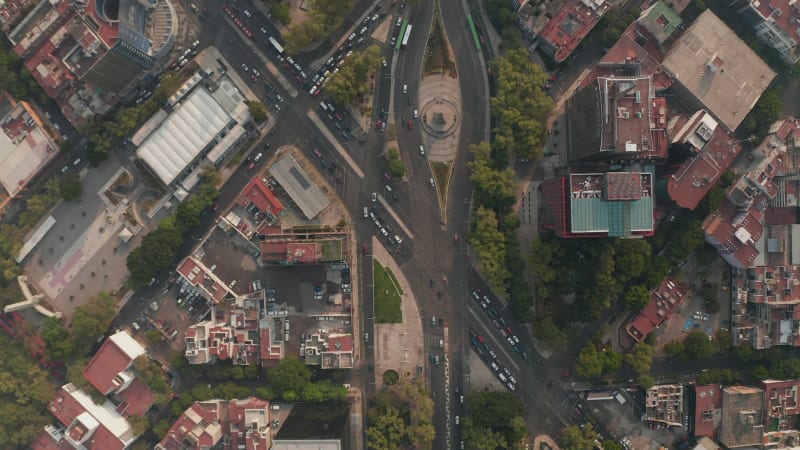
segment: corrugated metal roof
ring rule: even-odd
[[[137,157],[143,160],[160,179],[165,184],[170,185],[180,173],[195,160],[200,153],[230,122],[231,117],[214,99],[205,89],[198,88],[180,104],[158,130],[154,131],[137,151]]]

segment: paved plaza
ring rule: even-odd
[[[376,387],[379,391],[383,386],[382,375],[387,369],[397,370],[401,377],[409,380],[422,377],[424,373],[419,373],[417,368],[425,365],[425,353],[422,320],[415,300],[408,282],[398,266],[380,240],[373,236],[372,245],[374,258],[382,265],[392,271],[402,290],[402,323],[394,324],[376,324],[375,371]]]

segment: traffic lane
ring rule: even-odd
[[[488,317],[480,307],[470,304],[468,308],[469,314],[469,327],[484,338],[486,344],[489,344],[491,348],[495,353],[498,364],[501,362],[510,369],[519,382],[519,375],[523,374],[522,365],[522,359],[517,357],[516,354],[506,341],[502,340],[496,333],[494,328],[491,322],[487,323]]]
[[[279,42],[283,43],[283,39],[281,38],[281,34],[268,18],[261,13],[260,9],[254,6],[253,3],[247,0],[233,0],[233,2],[229,2],[218,1],[220,9],[223,4],[227,4],[231,7],[238,9],[237,13],[239,18],[253,33],[255,37],[264,40],[269,36],[275,37]],[[216,1],[214,0],[206,0],[209,1]],[[263,27],[264,31],[261,30]]]

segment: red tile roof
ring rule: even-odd
[[[100,348],[94,356],[89,362],[83,372],[83,376],[99,391],[105,395],[110,393],[118,388],[118,383],[115,379],[119,374],[129,368],[134,360],[135,356],[130,355],[122,348],[118,344],[112,335],[102,343]],[[123,331],[128,337],[127,333]]]
[[[213,299],[217,303],[226,297],[228,288],[212,274],[207,274],[204,267],[196,261],[191,256],[184,259],[177,268],[177,272],[192,285],[200,287],[204,290],[209,298]]]
[[[101,15],[97,11],[97,0],[89,0],[86,10],[86,15],[91,18],[93,22],[97,27],[95,31],[108,47],[112,47],[118,39],[119,29],[119,22],[117,21],[112,22],[104,20]]]
[[[243,448],[247,450],[267,450],[271,447],[270,430],[270,413],[268,401],[252,397],[246,400],[231,400],[228,404],[229,409],[228,416],[230,423],[227,428],[230,434],[230,449],[236,449]],[[255,431],[252,427],[253,422],[257,423]]]
[[[538,35],[554,50],[554,60],[560,63],[567,59],[580,43],[599,21],[609,7],[609,3],[605,2],[595,10],[587,6],[579,0],[568,0],[564,6],[547,23]]]
[[[142,381],[137,378],[132,382],[130,386],[119,394],[123,402],[117,409],[119,413],[125,417],[132,415],[143,416],[146,414],[155,402],[155,395],[151,389]]]
[[[721,422],[722,394],[722,385],[694,385],[695,399],[694,422],[694,433],[696,437],[704,436],[713,438]]]
[[[31,444],[31,448],[34,450],[74,450],[71,444],[62,438],[57,443],[46,431],[42,431],[36,436]]]
[[[763,227],[761,223],[761,213],[751,208],[744,213],[736,206],[726,200],[721,207],[706,218],[703,224],[706,240],[716,247],[726,261],[741,268],[746,268],[752,265],[759,253],[755,245],[763,233]]]
[[[658,288],[651,292],[649,304],[624,327],[629,335],[639,342],[643,341],[653,330],[664,322],[670,319],[676,307],[680,306],[686,297],[686,290],[669,276],[664,278]]]
[[[276,360],[280,360],[282,356],[281,346],[271,346],[270,328],[261,328],[260,331],[259,341],[260,347],[260,357],[262,361]]]
[[[730,165],[742,150],[741,144],[721,126],[717,126],[709,142],[702,148],[697,156],[690,158],[682,164],[676,173],[671,176],[668,183],[668,191],[671,198],[680,206],[691,210],[695,209],[706,194]]]
[[[343,335],[333,336],[333,335],[328,337],[329,351],[346,352],[353,352],[353,335]]]
[[[254,177],[241,192],[236,202],[243,207],[247,207],[249,203],[253,203],[262,211],[267,211],[277,216],[284,210],[284,207],[268,187],[260,178]]]
[[[196,402],[183,413],[173,424],[167,434],[155,448],[159,450],[184,450],[187,443],[194,443],[190,448],[212,448],[227,436],[229,441],[220,447],[226,449],[268,450],[271,446],[270,426],[271,422],[269,402],[255,397],[242,400],[212,400]]]
[[[69,427],[66,431],[71,437],[80,437],[82,433],[86,433],[86,428],[79,422],[75,420],[82,414],[87,412],[85,408],[79,403],[67,389],[70,385],[66,385],[57,391],[55,397],[48,406],[48,409],[64,426]],[[88,450],[122,450],[126,445],[112,433],[98,418],[93,418],[98,421],[99,425],[92,435],[84,444]]]

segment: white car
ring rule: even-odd
[[[425,155],[425,150],[423,145],[420,145],[419,147],[419,151],[420,155]]]
[[[414,119],[419,118],[419,114],[418,110],[415,109],[413,112],[413,117],[416,118]]]
[[[388,65],[388,63],[386,59],[384,58],[382,62],[382,66],[385,67],[389,66]]]
[[[376,202],[377,198],[377,194],[374,192],[373,192],[371,197],[371,201],[374,202]]]
[[[246,64],[242,63],[241,67],[244,72],[248,72],[249,70],[248,66]]]
[[[264,155],[260,152],[255,156],[254,161],[254,162],[258,162],[262,157]]]
[[[430,177],[432,178],[429,178],[429,184],[431,188],[434,188],[435,186],[434,178]]]
[[[251,18],[252,16],[252,15],[248,10],[244,10],[243,12],[246,17]]]

